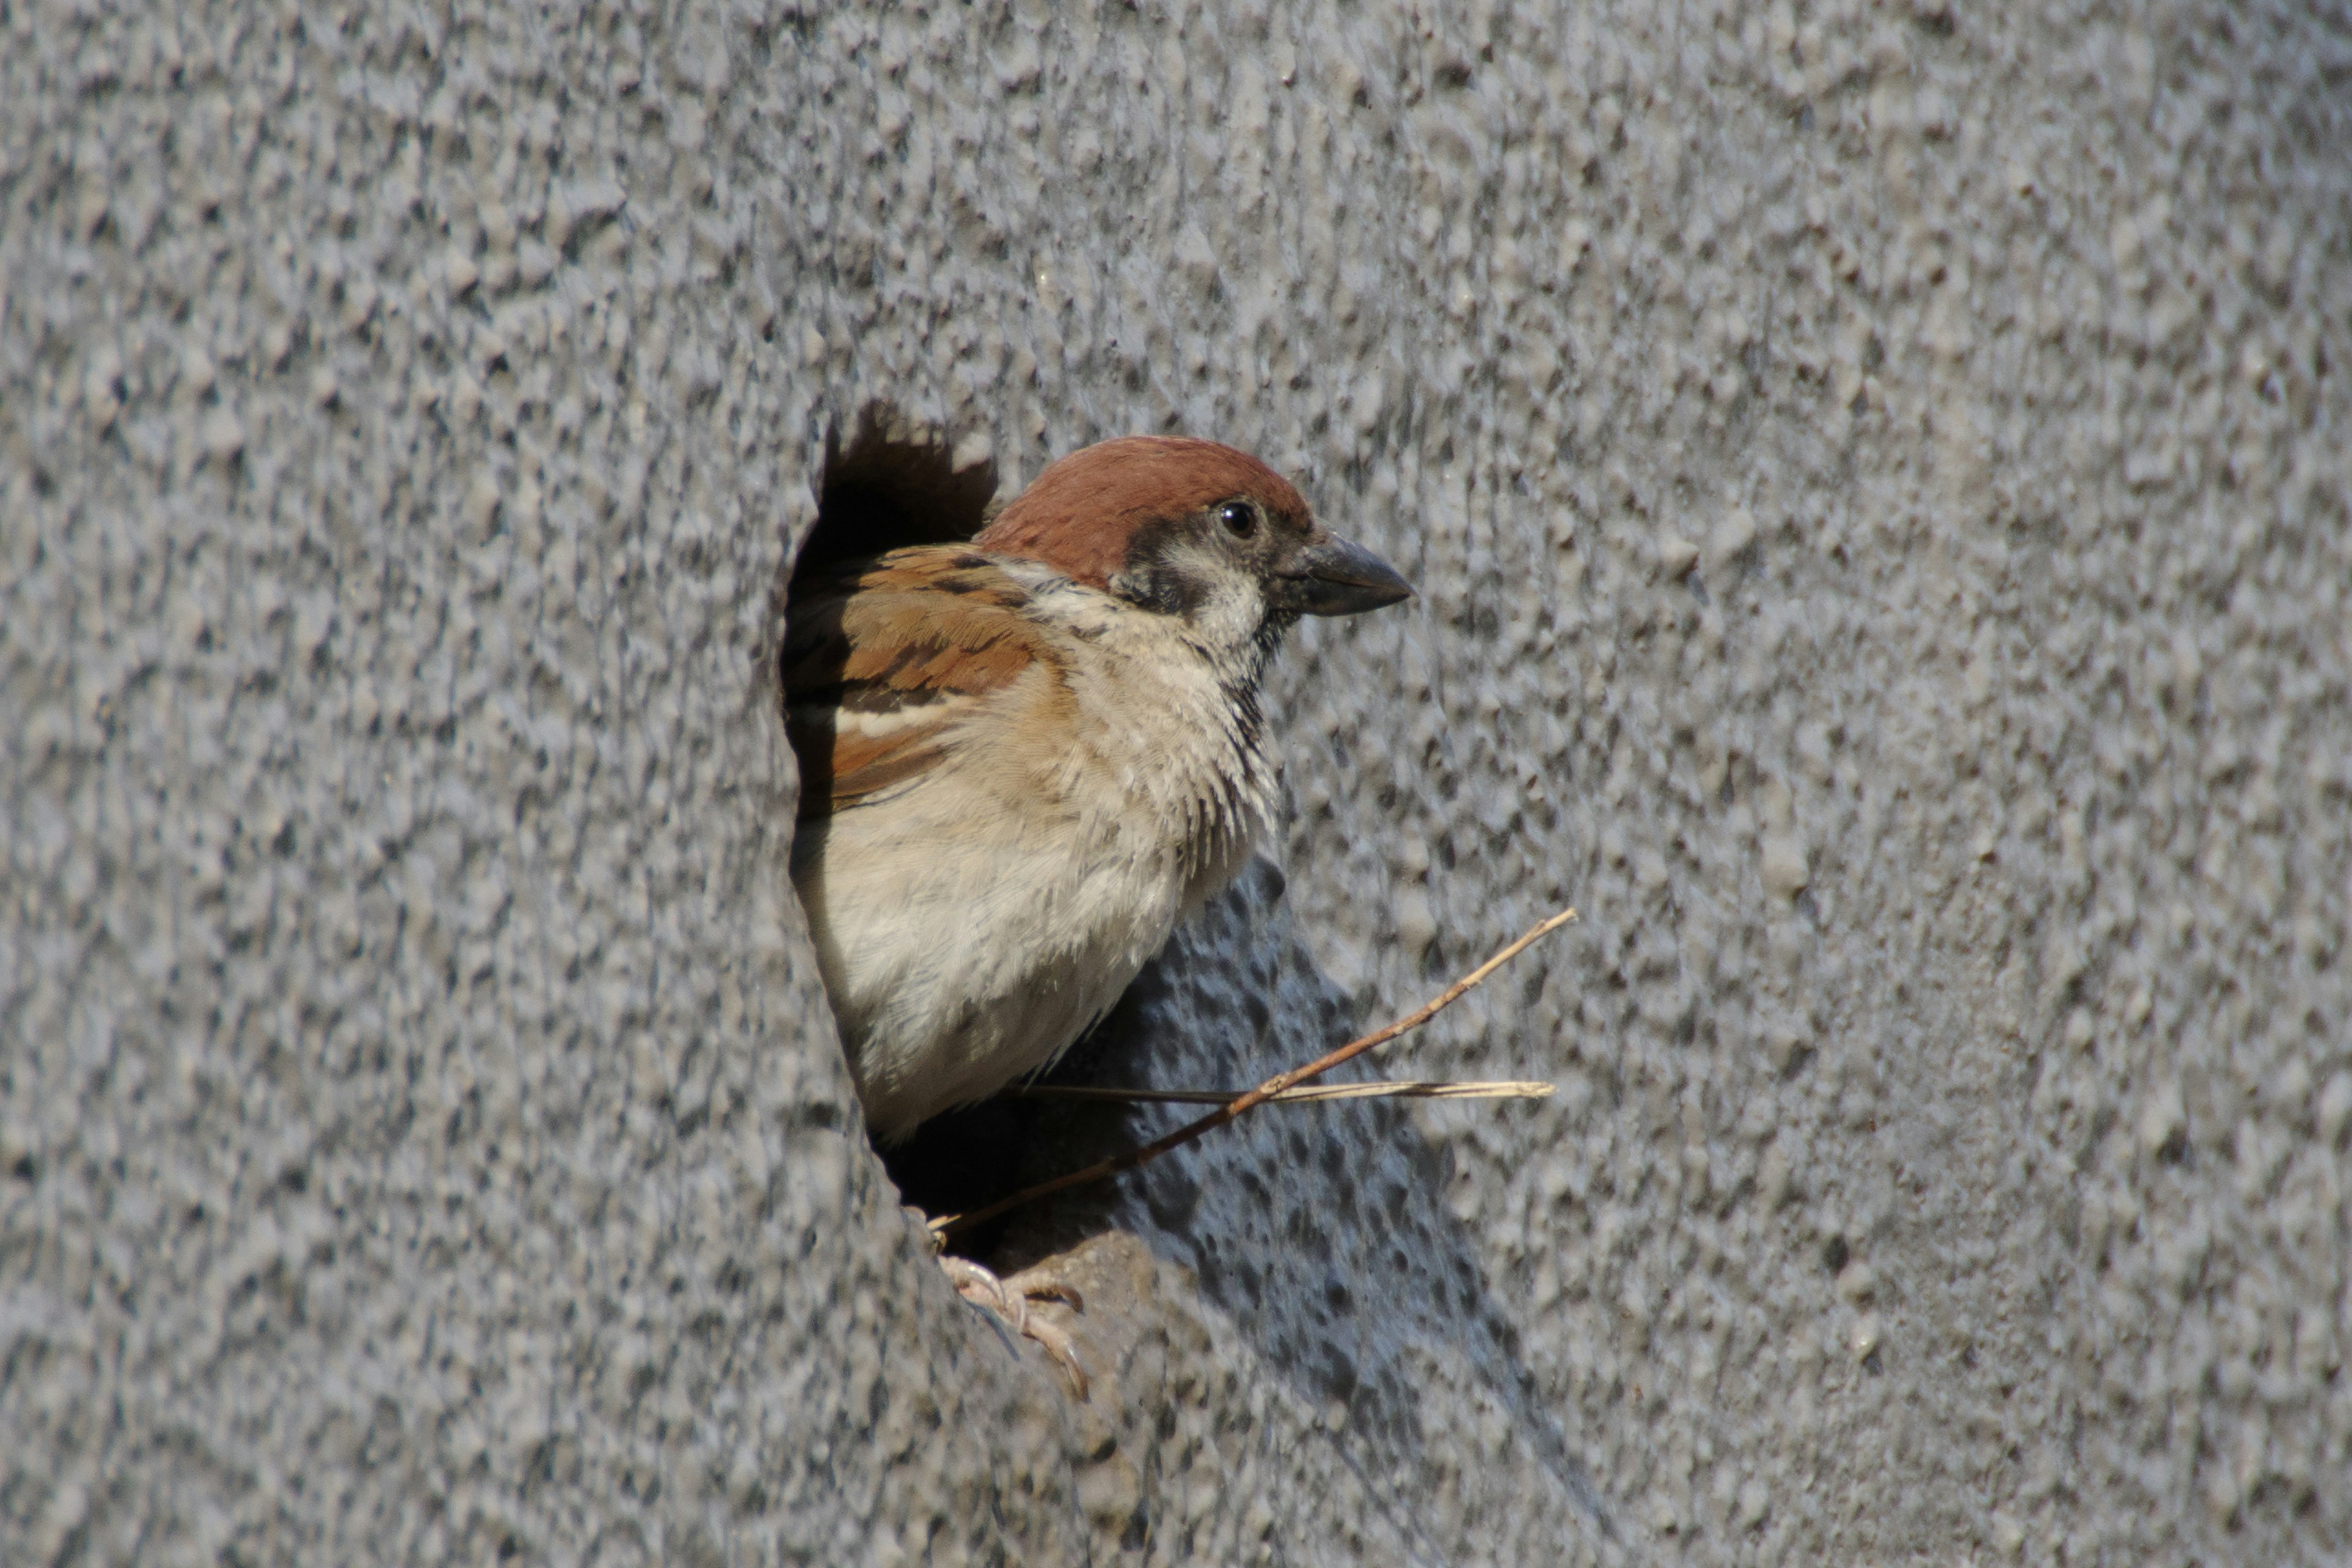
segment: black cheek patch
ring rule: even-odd
[[[1175,545],[1190,531],[1182,521],[1159,521],[1139,527],[1131,536],[1123,568],[1109,583],[1113,591],[1137,605],[1165,615],[1189,616],[1207,601],[1212,585],[1177,563]]]
[[[1208,586],[1167,563],[1155,563],[1129,577],[1128,596],[1137,605],[1161,614],[1182,616],[1194,613],[1208,598]]]

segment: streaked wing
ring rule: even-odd
[[[924,546],[835,567],[794,592],[782,660],[788,735],[800,762],[802,818],[824,817],[855,806],[920,773],[939,759],[949,730],[972,709],[1050,655],[1038,628],[1021,613],[1027,598],[1021,586],[988,558],[961,546]]]

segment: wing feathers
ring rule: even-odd
[[[788,734],[801,763],[803,819],[832,816],[921,773],[940,758],[947,731],[984,700],[1015,683],[1034,664],[1053,661],[1046,639],[1024,614],[1027,594],[991,559],[959,546],[911,548],[833,569],[794,596],[782,659]]]

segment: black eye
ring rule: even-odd
[[[1255,532],[1257,522],[1256,510],[1245,502],[1227,502],[1220,510],[1220,521],[1227,531],[1237,539],[1246,539]]]

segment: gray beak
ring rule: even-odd
[[[1300,613],[1326,616],[1353,615],[1379,608],[1413,596],[1412,587],[1387,563],[1363,547],[1318,528],[1309,543],[1294,554],[1274,579],[1274,598],[1285,608]]]

